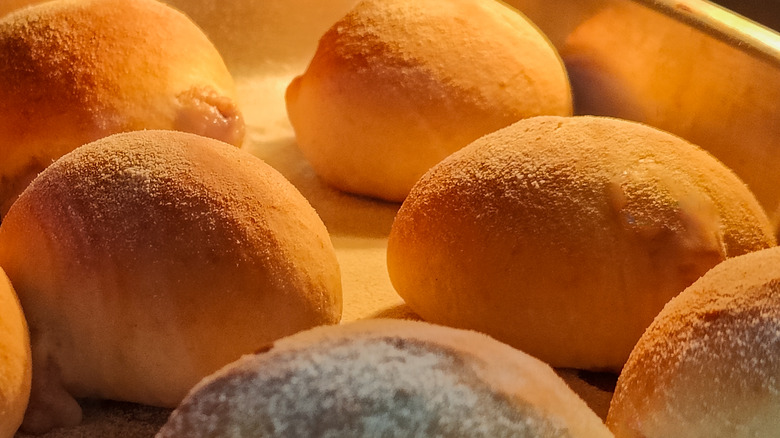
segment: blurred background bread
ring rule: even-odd
[[[236,0],[216,2],[212,0],[167,0],[166,3],[182,11],[200,26],[217,48],[231,71],[235,75],[260,76],[284,73],[288,83],[293,69],[298,73],[305,67],[315,51],[318,40],[332,24],[345,15],[360,0]]]
[[[765,213],[742,181],[709,154],[675,136],[641,124],[611,118],[546,116],[527,119],[485,136],[436,165],[415,186],[394,220],[388,243],[388,270],[394,287],[412,309],[426,321],[481,331],[558,367],[620,371],[635,342],[666,302],[723,259],[775,245],[773,232]]]
[[[32,369],[31,362],[30,342],[27,324],[18,299],[10,282],[4,272],[0,269],[0,438],[11,438],[21,424],[30,394]]]
[[[244,133],[244,124],[237,106],[233,80],[219,54],[206,36],[189,18],[168,6],[154,0],[56,0],[18,10],[0,19],[0,94],[0,214],[5,214],[13,201],[35,175],[57,158],[83,144],[114,133],[142,129],[177,129],[216,138],[240,146]]]
[[[395,437],[447,436],[612,437],[603,423],[571,389],[545,363],[481,334],[419,322],[379,319],[317,328],[282,339],[254,355],[247,355],[200,382],[174,412],[156,437],[165,438],[232,436],[239,430],[241,436],[266,437],[306,436]]]
[[[716,16],[717,7],[692,1],[692,7],[697,7],[713,15],[701,15],[718,25],[716,19],[724,20],[718,29],[726,34],[713,38],[712,28],[709,33],[686,22],[672,20],[638,2],[623,1],[610,4],[577,25],[559,47],[575,90],[576,112],[580,114],[607,115],[638,121],[673,133],[707,150],[735,172],[750,188],[776,225],[780,225],[780,192],[778,183],[780,179],[780,150],[777,146],[780,135],[780,117],[777,104],[780,100],[780,64],[760,56],[749,56],[746,51],[755,49],[739,42],[739,37],[753,43],[764,41],[780,56],[780,36],[749,27],[732,14],[721,10]],[[765,10],[773,9],[767,4]]]
[[[171,131],[137,131],[110,136],[74,150],[43,171],[15,203],[0,226],[0,264],[8,273],[30,324],[34,372],[33,392],[23,429],[36,433],[60,425],[75,425],[81,417],[74,397],[105,398],[173,408],[197,381],[227,363],[278,338],[318,325],[338,323],[342,312],[340,269],[326,229],[312,207],[286,179],[259,159],[228,144],[197,135]]]
[[[523,14],[499,2],[467,0],[364,0],[323,35],[313,59],[304,73],[291,82],[286,93],[287,110],[301,151],[321,178],[341,190],[391,201],[402,201],[416,180],[431,166],[480,136],[523,118],[543,114],[570,115],[572,111],[571,95],[567,76],[557,52],[542,33]]]
[[[608,424],[618,438],[638,437],[647,438],[678,436],[692,437],[774,437],[780,429],[780,267],[780,248],[776,247],[725,260],[667,304],[638,342],[619,378],[608,416]]]

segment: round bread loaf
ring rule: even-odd
[[[727,260],[717,266],[667,304],[638,342],[619,378],[608,416],[608,423],[617,437],[651,438],[676,436],[693,438],[776,437],[780,428],[780,284],[780,248],[775,247]]]
[[[12,438],[21,424],[30,394],[31,382],[31,360],[30,343],[27,325],[18,299],[9,281],[4,272],[0,269],[0,438]]]
[[[378,319],[318,328],[283,339],[254,355],[247,355],[200,382],[173,413],[156,438],[191,438],[221,436],[260,437],[314,436],[365,437],[612,437],[603,423],[549,366],[536,359],[484,335],[420,322]]]
[[[234,83],[219,54],[201,30],[184,15],[156,0],[54,0],[9,14],[0,20],[0,124],[0,214],[4,215],[16,197],[39,172],[58,157],[83,144],[114,133],[143,129],[172,129],[197,133],[240,146],[245,125],[235,102]]]
[[[540,31],[520,13],[497,1],[461,0],[364,0],[325,33],[307,70],[289,85],[286,95],[287,109],[300,149],[319,176],[332,185],[344,191],[401,202],[419,177],[437,162],[481,136],[523,118],[543,114],[570,115],[572,110],[571,93],[564,67],[554,48]]]
[[[388,242],[388,270],[394,287],[414,311],[427,321],[482,331],[558,367],[620,371],[635,342],[666,302],[723,259],[771,246],[775,243],[769,220],[745,185],[729,170],[704,151],[679,138],[647,126],[614,118],[584,117],[540,117],[524,120],[477,140],[431,169],[416,185],[395,218]]]
[[[326,229],[313,208],[283,176],[253,155],[213,139],[174,131],[136,131],[110,136],[76,149],[45,169],[20,196],[0,226],[0,263],[15,286],[30,325],[34,368],[33,391],[23,427],[30,432],[79,422],[81,412],[73,397],[106,398],[174,408],[194,383],[227,363],[278,338],[318,325],[339,322],[341,313],[341,287],[339,266]]]

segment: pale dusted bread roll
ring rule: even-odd
[[[318,328],[283,339],[254,355],[247,355],[200,382],[173,413],[156,438],[243,437],[531,437],[612,437],[603,423],[549,366],[536,359],[484,335],[420,322],[378,319]]]
[[[137,131],[107,137],[74,150],[43,171],[17,200],[0,226],[0,262],[16,289],[30,325],[34,368],[33,390],[23,429],[37,432],[56,425],[78,423],[81,412],[73,397],[116,399],[173,408],[197,381],[228,363],[276,339],[313,326],[339,322],[341,313],[341,287],[339,266],[327,232],[318,215],[298,191],[282,175],[249,153],[209,138],[173,131]]]
[[[727,260],[717,266],[667,304],[638,342],[619,378],[608,416],[608,423],[618,437],[664,437],[751,438],[776,437],[780,428],[780,296],[780,248],[776,247]]]
[[[319,176],[332,185],[345,191],[395,201],[402,201],[418,178],[434,164],[479,137],[523,118],[543,114],[570,115],[572,111],[570,87],[563,65],[552,45],[527,18],[502,3],[490,0],[364,0],[325,33],[307,70],[290,84],[286,94],[287,110],[300,148]]]
[[[481,138],[437,165],[420,180],[402,206],[392,226],[388,246],[388,269],[393,285],[409,306],[425,320],[485,332],[557,367],[620,371],[634,344],[666,302],[723,259],[774,245],[775,241],[767,217],[747,188],[734,174],[707,153],[677,137],[640,124],[616,119],[585,117],[541,117],[525,120]]]
[[[30,393],[31,383],[31,360],[30,343],[27,325],[18,299],[9,281],[4,272],[0,269],[0,438],[12,438],[21,424]]]
[[[13,201],[35,175],[57,158],[83,144],[114,133],[143,129],[172,129],[191,132],[240,145],[243,137],[244,123],[235,101],[234,83],[218,52],[198,27],[184,15],[156,0],[55,0],[19,10],[0,19],[0,123],[0,214],[5,214]]]

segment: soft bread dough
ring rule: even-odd
[[[481,136],[523,118],[543,114],[570,115],[572,111],[571,92],[562,62],[545,36],[522,14],[497,1],[459,0],[364,0],[325,33],[307,70],[291,82],[286,94],[287,109],[299,147],[316,172],[327,182],[342,190],[392,201],[402,201],[418,178],[429,168],[448,155]]]
[[[780,428],[780,284],[780,248],[776,247],[730,259],[721,263],[667,304],[638,342],[619,378],[608,416],[608,423],[618,437],[656,438],[675,436],[695,438],[776,437]]]
[[[114,135],[76,149],[45,169],[19,198],[0,226],[0,262],[17,290],[31,327],[34,370],[33,392],[24,425],[26,431],[41,431],[54,426],[78,423],[81,411],[72,397],[106,398],[173,408],[197,381],[238,357],[280,337],[321,324],[338,323],[342,310],[340,271],[327,231],[312,207],[283,176],[256,157],[219,141],[186,133],[170,131],[137,131]]]
[[[83,144],[114,133],[142,129],[172,129],[197,133],[240,146],[244,133],[244,123],[237,105],[233,80],[217,51],[197,26],[183,14],[155,0],[55,0],[19,10],[0,19],[0,127],[0,214],[4,215],[13,201],[35,175],[58,157]]]
[[[156,438],[192,438],[218,436],[252,437],[323,436],[358,437],[512,436],[525,437],[612,437],[603,423],[571,389],[544,363],[482,334],[417,322],[397,320],[368,320],[336,326],[321,327],[280,340],[257,354],[243,357],[200,382],[171,416]]]
[[[21,424],[30,393],[31,381],[31,356],[28,329],[19,301],[5,273],[0,269],[0,438],[12,438]]]
[[[479,139],[433,168],[417,184],[395,217],[388,243],[388,270],[394,287],[412,309],[427,321],[482,331],[558,367],[619,371],[637,340],[666,302],[723,259],[775,245],[770,221],[744,184],[729,170],[704,151],[679,138],[647,126],[612,118],[584,117],[540,117],[528,119]]]

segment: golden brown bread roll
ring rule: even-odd
[[[114,133],[142,129],[175,129],[213,137],[239,146],[242,142],[244,126],[236,101],[233,81],[218,52],[195,24],[182,14],[156,0],[56,0],[17,11],[0,19],[0,97],[0,214],[5,214],[13,201],[35,175],[61,155],[83,144]]]
[[[12,438],[21,424],[30,394],[31,380],[31,358],[29,334],[25,318],[18,299],[9,281],[4,272],[0,269],[0,438]]]
[[[481,334],[418,322],[395,320],[367,320],[343,325],[317,328],[283,339],[254,355],[247,355],[200,382],[171,416],[156,438],[192,438],[217,436],[286,437],[290,436],[391,437],[479,436],[490,437],[612,437],[603,423],[549,366],[534,358]]]
[[[524,16],[500,2],[469,0],[364,0],[325,33],[307,70],[289,85],[286,95],[287,109],[299,147],[318,175],[334,186],[345,191],[401,202],[416,180],[431,166],[480,136],[523,118],[542,114],[571,115],[572,105],[569,84],[562,62],[545,36]]]
[[[665,306],[636,345],[618,380],[607,421],[617,437],[637,437],[647,438],[676,436],[693,438],[776,437],[780,428],[780,285],[780,248],[776,247],[730,259],[718,265]]]
[[[34,368],[33,391],[23,427],[34,432],[58,425],[78,423],[81,411],[72,397],[106,398],[174,408],[194,383],[225,364],[273,340],[313,326],[338,322],[341,314],[341,287],[339,267],[327,231],[312,207],[282,175],[249,153],[209,138],[173,131],[138,131],[110,136],[71,151],[41,173],[18,199],[0,226],[0,262],[16,289],[30,325]]]
[[[417,184],[395,217],[388,243],[388,270],[394,287],[414,311],[427,321],[482,331],[558,367],[619,371],[637,340],[666,302],[723,259],[776,244],[767,217],[745,185],[729,170],[704,151],[679,138],[647,126],[617,119],[584,117],[540,117],[524,120],[481,138],[434,167]]]

